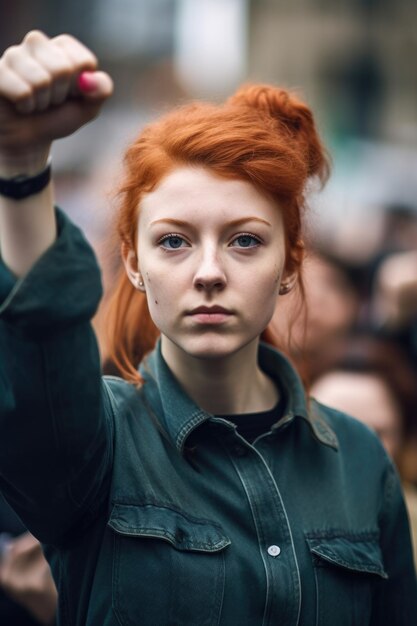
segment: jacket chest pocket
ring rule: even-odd
[[[112,577],[112,598],[113,608],[121,624],[135,626],[185,626],[189,625],[216,626],[219,622],[223,597],[225,575],[224,552],[230,542],[218,525],[207,520],[194,518],[173,509],[152,505],[137,506],[116,504],[113,509],[108,525],[114,532],[113,568]]]
[[[377,535],[373,533],[365,533],[357,535],[327,535],[323,533],[306,535],[312,557],[316,581],[316,595],[317,601],[316,622],[317,626],[327,626],[337,624],[337,626],[369,626],[372,610],[372,598],[374,587],[388,577],[384,569],[380,547],[378,541]]]

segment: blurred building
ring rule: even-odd
[[[417,78],[413,61],[417,56],[417,3],[410,0],[297,0],[288,3],[283,0],[255,0],[251,4],[249,74],[263,80],[284,83],[290,86],[299,86],[318,107],[322,117],[334,133],[377,137],[388,140],[399,140],[417,144]]]

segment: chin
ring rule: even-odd
[[[235,338],[210,334],[204,337],[194,337],[183,342],[177,343],[179,348],[188,355],[196,359],[209,360],[223,359],[235,354],[251,341]]]

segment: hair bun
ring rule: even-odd
[[[260,115],[264,115],[279,124],[279,133],[287,132],[293,140],[300,142],[306,157],[308,176],[317,176],[324,182],[328,175],[328,162],[325,150],[319,138],[312,113],[309,107],[294,94],[286,90],[268,85],[248,84],[239,88],[235,94],[228,99],[227,103],[236,106],[245,106],[257,110]]]
[[[256,109],[267,114],[274,119],[292,126],[295,131],[299,130],[302,124],[302,116],[306,114],[312,119],[311,111],[293,95],[283,89],[273,87],[269,85],[244,85],[227,101],[234,105],[244,105]]]

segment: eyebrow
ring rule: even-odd
[[[234,227],[240,226],[245,223],[253,221],[261,223],[270,227],[273,227],[269,222],[261,218],[254,216],[250,216],[238,219],[227,222],[227,226]],[[149,225],[152,226],[162,223],[166,223],[171,224],[175,226],[182,227],[189,227],[191,224],[185,221],[171,218],[160,218],[162,219],[155,220]]]

